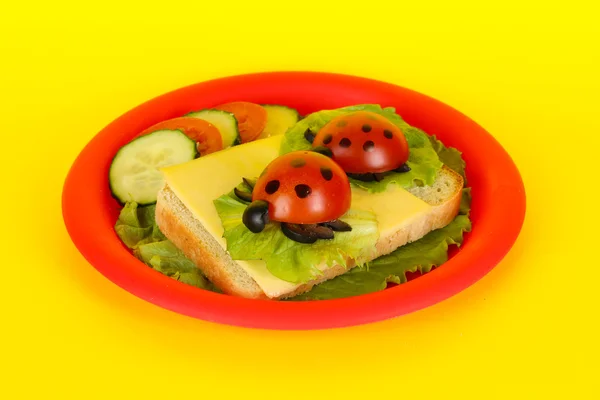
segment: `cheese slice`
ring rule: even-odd
[[[224,231],[219,217],[212,200],[230,191],[241,182],[242,177],[258,177],[269,162],[278,156],[282,136],[274,136],[216,152],[189,162],[164,168],[162,170],[166,182],[182,203],[186,206],[223,248],[227,249],[227,244],[223,236]],[[407,191],[394,185],[389,185],[387,191],[379,193],[370,193],[357,187],[352,189],[352,208],[373,211],[377,217],[381,238],[387,237],[431,211],[431,206]],[[300,285],[281,280],[268,271],[264,262],[259,260],[236,261],[256,282],[268,297],[277,297],[295,289]]]

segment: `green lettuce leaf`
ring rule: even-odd
[[[407,281],[406,273],[418,271],[423,274],[428,272],[433,268],[441,265],[448,260],[448,249],[450,245],[461,246],[465,232],[471,231],[471,222],[469,218],[471,202],[471,188],[466,186],[463,190],[459,214],[450,224],[443,228],[431,232],[419,240],[401,247],[389,254],[378,258],[366,265],[356,267],[344,274],[315,286],[311,291],[286,300],[293,301],[322,300],[349,297],[384,290],[389,282],[401,284]],[[466,183],[465,170],[465,163],[460,153],[457,149],[445,147],[441,142],[434,137],[429,137],[430,142],[444,164],[462,175]]]
[[[126,203],[120,214],[115,226],[115,231],[126,246],[131,249],[135,248],[140,244],[146,243],[152,239],[154,231],[154,221],[155,205],[144,207],[138,207],[137,203]]]
[[[115,230],[120,239],[129,249],[133,250],[133,254],[145,264],[163,274],[184,283],[207,290],[220,291],[210,283],[198,268],[177,248],[162,234],[155,221],[155,205],[139,207],[134,201],[125,204],[115,225]]]
[[[434,136],[428,136],[434,150],[435,150],[443,164],[444,164],[458,173],[462,176],[465,181],[465,187],[467,184],[465,172],[466,164],[462,157],[462,153],[455,148],[447,147],[440,141]]]
[[[468,217],[470,213],[471,199],[471,188],[469,187],[465,187],[462,191],[462,196],[459,211],[459,215],[465,215]]]
[[[134,254],[142,261],[156,270],[166,275],[183,283],[204,289],[214,291],[218,291],[215,287],[201,272],[177,247],[167,240],[149,243],[141,245],[134,250]]]
[[[411,167],[411,171],[404,173],[389,172],[381,182],[365,182],[350,178],[351,183],[370,192],[378,192],[386,190],[388,184],[395,183],[401,187],[408,189],[416,185],[428,185],[434,182],[437,172],[441,168],[442,164],[427,134],[421,130],[406,123],[395,111],[392,107],[383,108],[378,105],[366,104],[316,112],[309,115],[297,123],[285,133],[280,149],[280,154],[284,154],[292,151],[307,150],[311,148],[311,144],[304,138],[304,134],[309,127],[313,132],[317,131],[332,119],[340,115],[360,110],[369,111],[382,115],[388,119],[402,130],[410,147],[410,154],[407,164]]]
[[[213,201],[221,220],[227,245],[227,250],[234,260],[263,260],[271,273],[280,279],[294,283],[308,282],[323,273],[316,267],[325,262],[329,267],[335,263],[342,266],[346,267],[346,257],[351,257],[360,263],[371,255],[379,236],[377,221],[375,215],[368,211],[351,209],[339,219],[353,226],[351,232],[336,232],[333,240],[320,240],[312,244],[302,244],[289,239],[282,232],[279,224],[274,222],[268,224],[262,232],[256,234],[251,232],[242,222],[243,212],[249,203],[239,200],[232,192]],[[244,186],[238,186],[242,191]]]

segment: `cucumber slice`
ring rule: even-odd
[[[223,142],[223,148],[226,148],[237,145],[241,143],[238,127],[238,122],[233,113],[219,110],[208,109],[189,113],[185,117],[192,117],[202,119],[212,124],[217,127],[221,134]]]
[[[286,131],[300,120],[300,115],[297,110],[283,105],[263,105],[267,112],[267,122],[265,127],[258,139],[279,135],[283,135]]]
[[[164,181],[160,168],[193,160],[197,155],[196,143],[179,130],[159,130],[140,137],[133,140],[121,148],[114,157],[109,170],[109,184],[113,196],[123,204],[129,201],[134,201],[141,205],[147,205],[156,203],[158,193],[163,185]]]

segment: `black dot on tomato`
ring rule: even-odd
[[[363,150],[367,152],[369,152],[373,151],[375,146],[374,142],[369,140],[370,141],[366,141],[363,145]]]
[[[393,135],[392,131],[391,131],[387,129],[386,128],[383,132],[385,138],[390,139],[394,138],[393,137]]]
[[[351,146],[351,142],[350,139],[346,138],[342,138],[339,143],[340,146],[346,148],[347,148]]]
[[[336,126],[339,127],[344,127],[346,126],[348,122],[345,120],[341,120],[337,122]]]
[[[333,136],[331,134],[327,134],[323,139],[323,144],[327,144],[331,143]]]
[[[280,183],[278,180],[272,180],[268,182],[265,187],[265,192],[268,194],[273,194],[279,189]]]
[[[371,131],[372,129],[371,125],[367,124],[363,124],[361,129],[362,129],[363,132],[367,133]]]
[[[312,190],[308,185],[304,184],[299,184],[295,186],[295,190],[296,194],[299,198],[305,198],[311,194]]]
[[[296,158],[291,161],[290,164],[293,168],[300,168],[306,165],[306,161],[304,159],[300,158]]]
[[[330,181],[333,177],[333,173],[331,169],[327,167],[320,167],[320,171],[322,176],[325,180]]]

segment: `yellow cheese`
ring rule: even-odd
[[[162,170],[166,182],[172,190],[224,249],[227,247],[220,219],[212,201],[239,184],[242,177],[257,177],[269,162],[278,156],[282,136],[275,136],[238,146],[232,147],[186,163],[168,167]],[[424,214],[430,212],[431,206],[408,192],[391,184],[385,192],[371,194],[361,189],[352,188],[352,208],[369,210],[375,213],[379,224],[380,238],[385,238]],[[295,289],[298,285],[281,280],[269,273],[263,261],[238,261],[239,265],[251,276],[269,297],[276,297]]]
[[[375,213],[378,223],[380,238],[391,236],[404,226],[409,225],[416,219],[423,215],[430,212],[432,206],[413,195],[409,192],[395,185],[389,185],[387,191],[378,193],[370,193],[361,189],[352,189],[352,208],[369,210]]]

